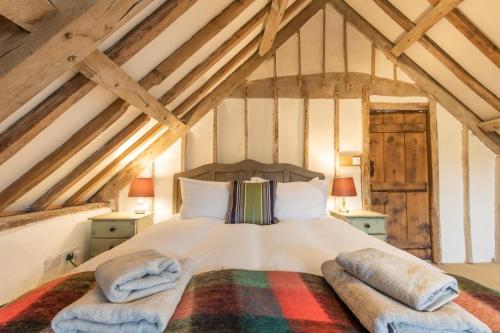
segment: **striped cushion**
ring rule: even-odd
[[[253,183],[240,181],[231,181],[229,191],[230,195],[228,212],[226,218],[226,224],[247,223],[262,225],[270,225],[278,222],[274,215],[277,181],[274,180],[257,183]]]

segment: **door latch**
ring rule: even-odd
[[[370,173],[370,177],[374,177],[375,171],[375,164],[373,160],[370,160],[369,163]]]

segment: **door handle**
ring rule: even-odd
[[[369,163],[370,173],[370,177],[374,177],[375,171],[375,164],[373,160],[370,160]]]

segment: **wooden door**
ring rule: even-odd
[[[429,206],[429,193],[427,153],[428,149],[427,141],[427,113],[423,111],[393,111],[371,110],[370,115],[370,165],[371,187],[372,210],[388,215],[387,224],[387,230],[388,242],[397,247],[405,250],[423,259],[431,259],[431,252]]]

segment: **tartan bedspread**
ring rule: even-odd
[[[190,282],[165,332],[366,332],[362,326],[337,296],[321,276],[303,273],[287,272],[268,272],[237,270],[223,270],[198,274]],[[14,301],[0,308],[0,332],[51,332],[50,322],[57,312],[79,298],[95,285],[94,272],[84,272],[57,279],[45,284]],[[500,293],[461,277],[457,277],[461,288],[461,294],[456,302],[491,327],[494,332],[500,332]]]

